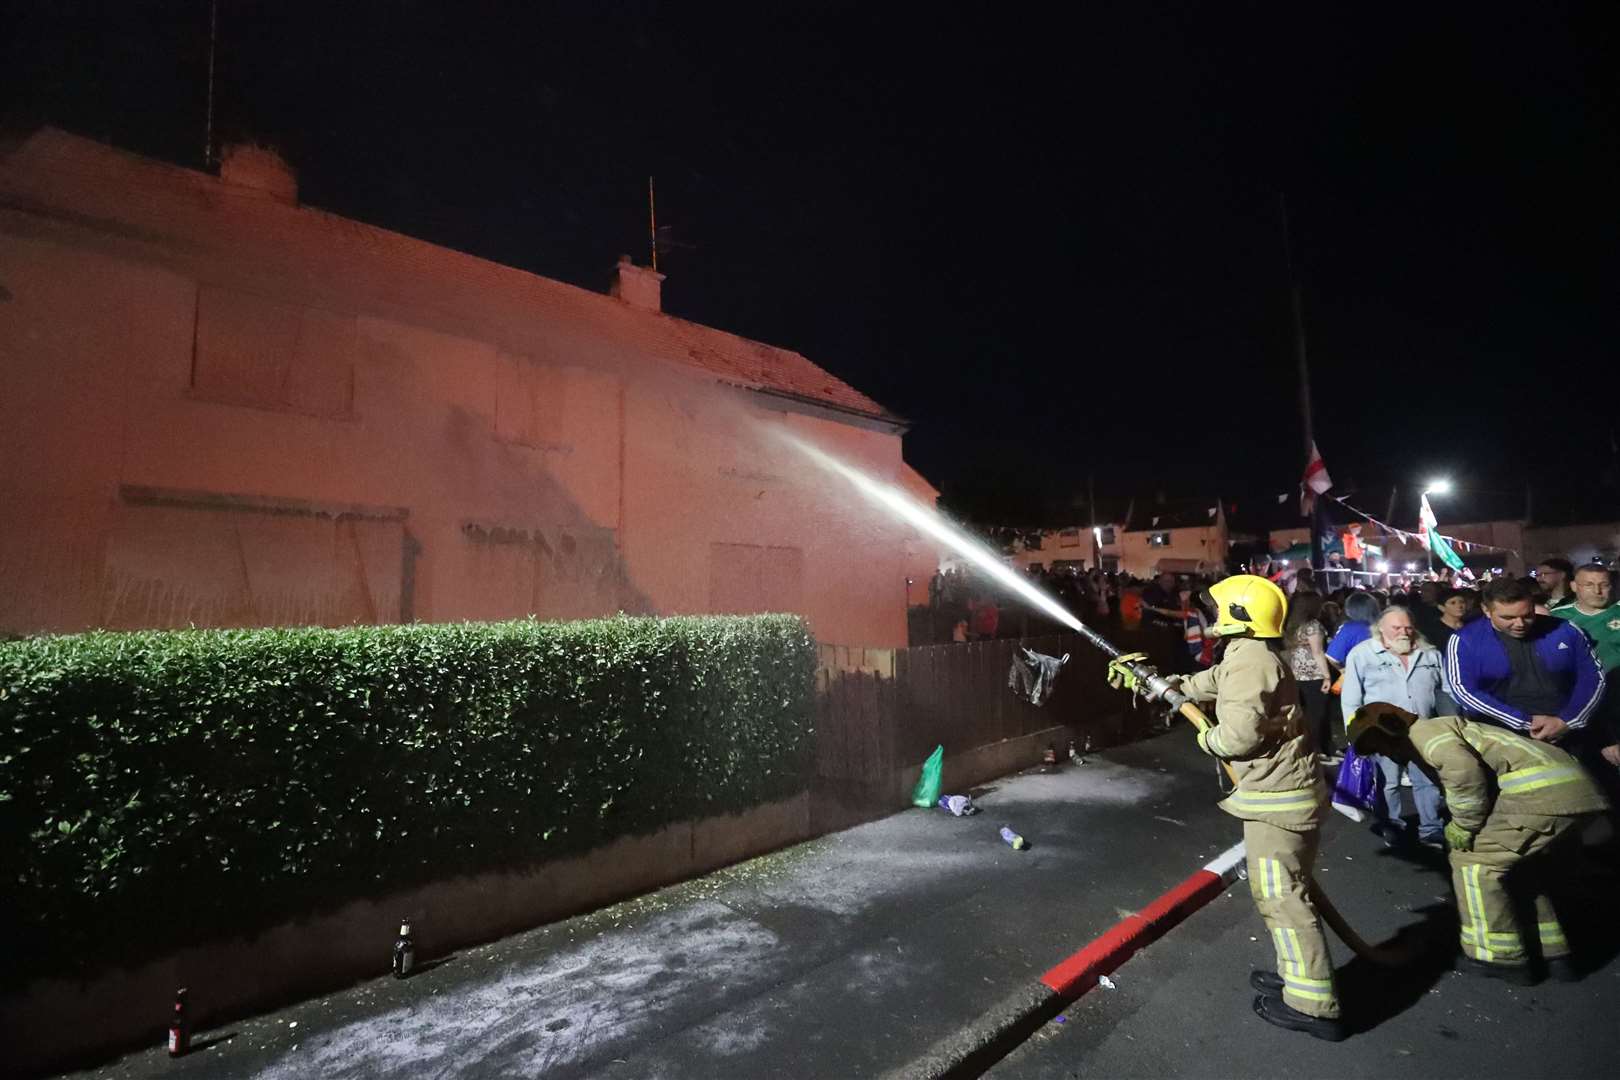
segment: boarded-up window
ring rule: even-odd
[[[191,390],[194,395],[207,400],[328,416],[348,416],[352,410],[353,360],[357,331],[354,317],[213,286],[203,286],[198,293]]]
[[[561,446],[565,441],[563,418],[566,402],[566,375],[562,368],[537,362],[528,357],[503,353],[497,358],[495,428],[497,437],[505,441],[528,446],[551,448]]]
[[[743,614],[766,612],[802,612],[803,552],[798,548],[713,542],[710,546],[709,589],[709,610],[714,613]]]
[[[402,616],[403,522],[222,509],[199,505],[118,505],[107,549],[99,625],[112,629],[294,625],[339,625],[395,622]]]
[[[624,607],[623,580],[614,531],[586,526],[521,528],[482,522],[465,522],[462,529],[470,544],[466,583],[457,598],[459,614],[476,619],[502,619],[531,615],[551,619],[580,619],[606,616]]]

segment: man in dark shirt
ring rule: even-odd
[[[1181,631],[1183,618],[1176,575],[1170,572],[1161,572],[1155,580],[1143,589],[1142,600],[1147,623],[1156,629]]]
[[[1452,635],[1447,648],[1447,690],[1468,716],[1505,727],[1538,740],[1558,741],[1574,730],[1584,729],[1604,689],[1604,677],[1588,639],[1571,623],[1534,612],[1534,590],[1525,582],[1510,580],[1493,583],[1486,593],[1486,618],[1466,625]]]
[[[1539,660],[1533,640],[1498,631],[1498,639],[1507,652],[1511,673],[1501,693],[1504,700],[1531,715],[1557,715],[1566,703],[1567,695]]]
[[[1570,585],[1573,574],[1573,566],[1569,560],[1561,557],[1548,557],[1538,565],[1536,573],[1536,583],[1546,593],[1548,610],[1572,602],[1574,598]]]
[[[1176,575],[1172,572],[1162,572],[1141,591],[1145,625],[1150,631],[1167,639],[1161,649],[1172,672],[1182,674],[1195,670],[1184,646],[1184,616]]]

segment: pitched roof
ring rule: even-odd
[[[570,357],[641,357],[735,385],[898,426],[905,422],[872,399],[796,353],[658,312],[636,309],[614,298],[305,206],[290,205],[264,193],[225,183],[212,175],[134,155],[55,129],[43,128],[0,150],[0,209],[44,217],[204,273],[212,270],[283,285],[293,284],[323,305],[368,312],[393,311],[414,322],[541,357],[563,345]]]

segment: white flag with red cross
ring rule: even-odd
[[[1313,440],[1311,447],[1311,453],[1301,483],[1301,512],[1307,516],[1312,512],[1316,495],[1325,494],[1331,489],[1332,483],[1318,448]]]

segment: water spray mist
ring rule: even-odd
[[[952,523],[937,511],[916,500],[897,487],[879,480],[837,459],[810,443],[788,432],[772,427],[767,430],[826,471],[847,481],[868,500],[972,562],[990,578],[1070,628],[1090,637],[1090,631],[1054,598],[1039,589],[1023,575],[1006,565],[997,554]]]

